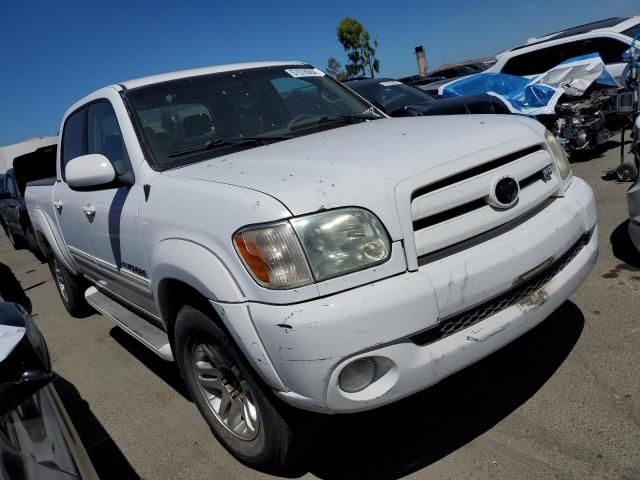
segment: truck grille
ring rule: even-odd
[[[439,180],[415,190],[410,199],[411,217],[417,258],[421,257],[471,238],[518,218],[534,210],[556,193],[561,183],[552,167],[553,160],[546,150],[539,145],[529,147]],[[494,181],[504,175],[515,177],[521,187],[518,202],[511,208],[502,210],[494,208],[486,202]],[[547,170],[553,173],[545,175]]]
[[[563,255],[545,270],[521,284],[495,298],[466,311],[457,314],[451,317],[442,320],[435,326],[409,338],[415,345],[424,346],[444,338],[476,324],[489,317],[531,296],[548,283],[569,264],[588,243],[591,235],[587,234],[583,236]]]

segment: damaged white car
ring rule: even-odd
[[[295,61],[221,66],[166,74],[124,82],[96,91],[73,105],[62,119],[57,178],[28,185],[26,200],[38,239],[49,260],[63,303],[72,315],[82,316],[93,306],[163,358],[176,361],[195,402],[218,439],[241,461],[263,469],[283,469],[300,447],[287,405],[319,413],[345,413],[373,409],[413,394],[490,354],[534,327],[565,302],[592,269],[598,250],[596,211],[591,187],[572,174],[566,155],[554,137],[535,120],[505,115],[389,118],[314,67]]]

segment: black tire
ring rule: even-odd
[[[179,311],[175,326],[175,352],[178,365],[187,387],[198,409],[209,425],[214,435],[227,450],[237,459],[251,467],[269,473],[283,474],[292,472],[295,468],[298,448],[302,444],[296,439],[295,443],[292,425],[293,410],[277,399],[246,362],[244,357],[225,331],[214,320],[215,313],[204,307],[185,306]],[[228,372],[230,377],[236,377],[231,383],[241,384],[242,396],[248,388],[250,395],[242,398],[244,403],[249,397],[257,410],[258,425],[254,439],[242,439],[235,436],[217,415],[207,399],[198,380],[195,366],[197,350],[203,344],[210,345],[221,355],[221,360],[231,366]]]
[[[627,182],[634,181],[638,176],[638,170],[635,164],[631,163],[624,163],[619,165],[616,170],[616,174],[619,180],[623,182]]]
[[[87,282],[81,277],[73,275],[52,253],[48,258],[49,266],[55,284],[63,304],[70,315],[76,318],[83,318],[95,313],[91,306],[86,301],[84,294],[88,286]]]
[[[6,232],[8,237],[11,244],[15,250],[20,250],[24,248],[25,248],[25,240],[23,237],[16,235],[12,232],[10,228],[6,228]]]
[[[40,247],[36,238],[35,234],[30,227],[27,231],[27,235],[26,239],[29,249],[40,262],[46,262],[47,260]]]

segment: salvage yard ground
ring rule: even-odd
[[[618,142],[609,142],[612,147],[604,156],[573,164],[574,172],[592,184],[598,201],[600,228],[600,257],[592,274],[568,301],[536,329],[480,363],[407,400],[371,413],[327,418],[305,462],[308,478],[375,478],[456,479],[469,478],[522,479],[558,478],[567,479],[639,479],[640,471],[640,257],[631,249],[626,233],[627,214],[625,192],[629,185],[613,180],[605,174],[618,164]],[[32,305],[33,316],[47,340],[58,379],[56,384],[102,479],[241,479],[268,478],[238,463],[215,440],[188,397],[174,365],[162,361],[102,316],[95,315],[85,319],[72,319],[62,306],[46,264],[41,264],[27,251],[14,252],[5,236],[0,237],[0,281],[4,284],[15,274]]]

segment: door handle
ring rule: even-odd
[[[58,210],[61,210],[64,203],[62,200],[58,199],[56,199],[53,203],[54,207]]]
[[[96,208],[93,204],[86,204],[82,209],[85,214],[90,217],[92,217],[94,214],[95,216]]]

